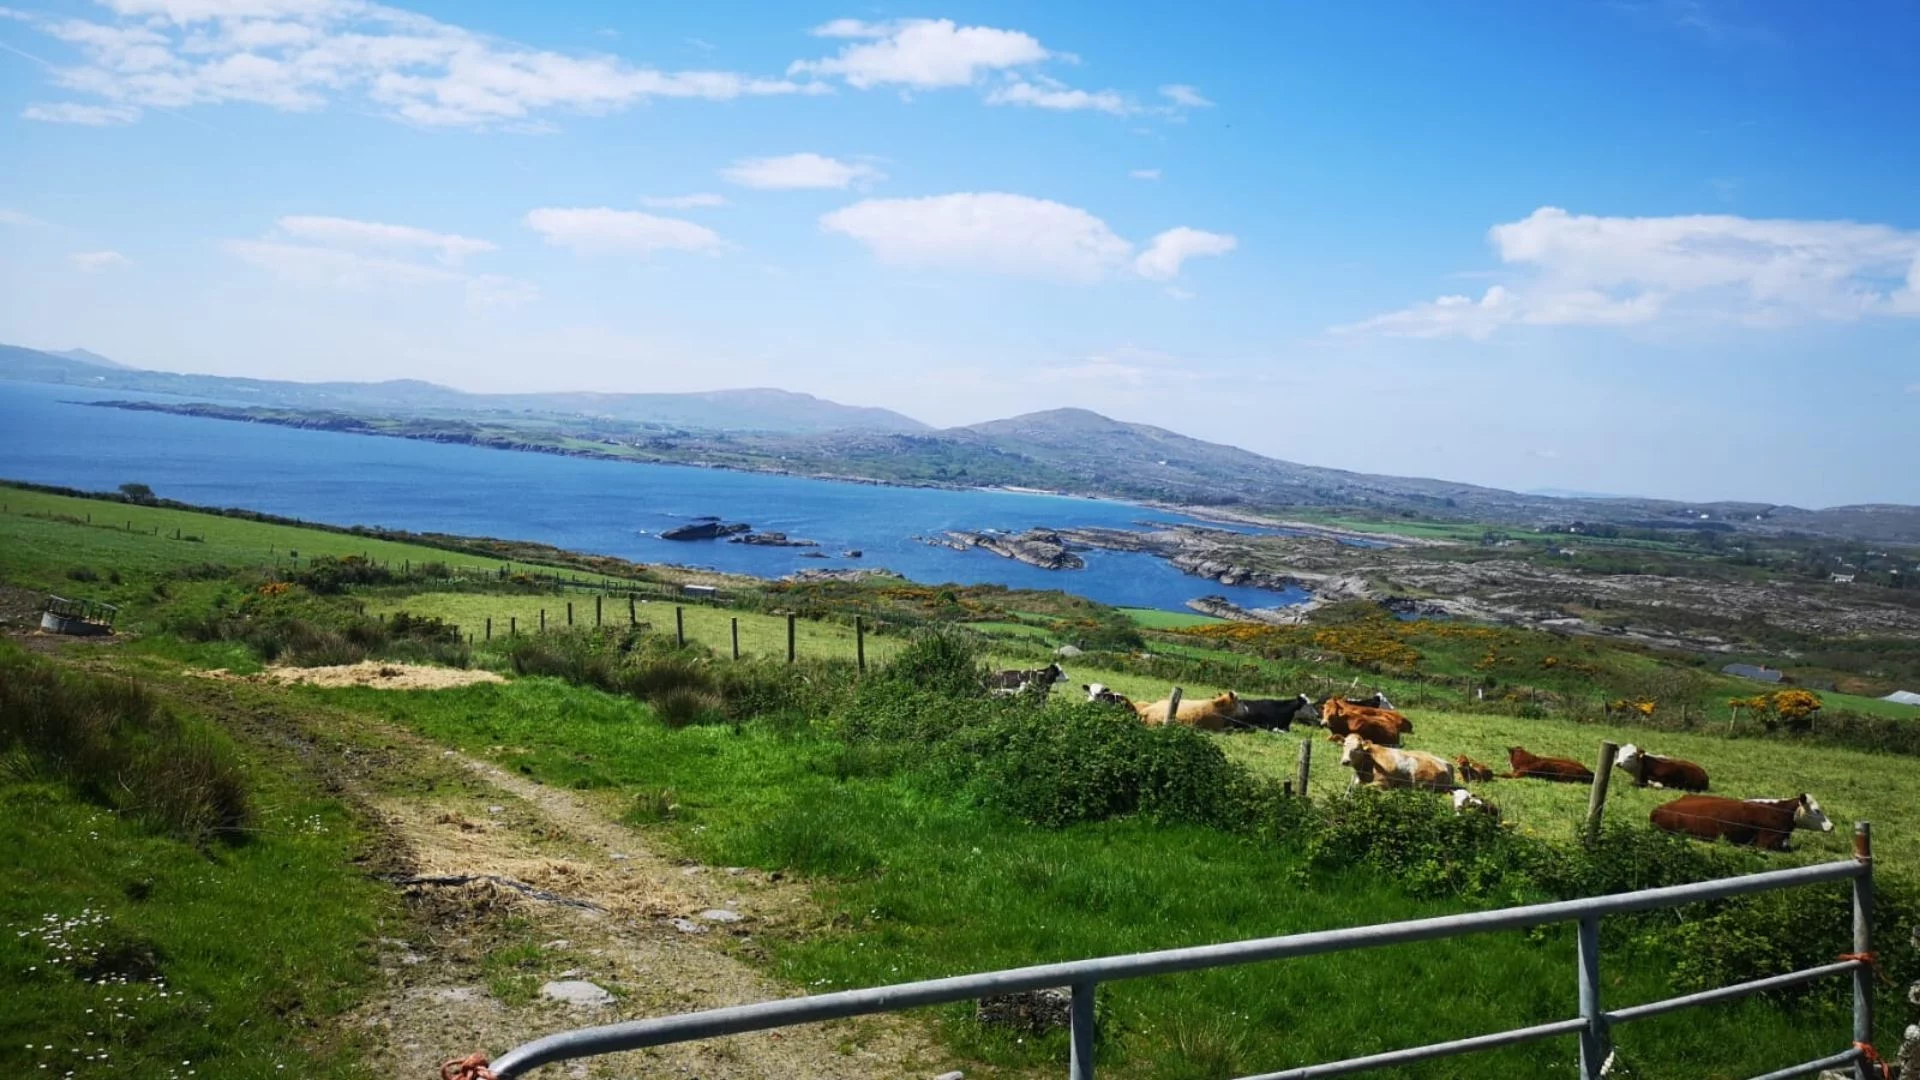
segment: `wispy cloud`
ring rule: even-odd
[[[20,114],[21,118],[39,122],[88,126],[109,126],[134,122],[141,116],[141,109],[125,105],[102,105],[62,102],[29,104]]]
[[[644,206],[657,209],[694,209],[723,207],[729,205],[729,201],[722,195],[715,193],[695,193],[676,196],[641,196],[639,202]]]
[[[1144,168],[1129,171],[1128,176],[1132,179],[1142,181],[1158,181],[1162,175],[1162,170],[1158,168]]]
[[[1018,194],[986,192],[899,199],[870,199],[822,216],[822,229],[851,237],[866,246],[881,261],[897,265],[953,268],[1074,283],[1089,283],[1131,274],[1155,280],[1175,278],[1186,258],[1232,251],[1234,238],[1182,227],[1160,234],[1136,259],[1134,245],[1114,232],[1103,220],[1081,208]]]
[[[1178,107],[1187,109],[1212,108],[1215,103],[1205,97],[1193,86],[1184,84],[1168,84],[1160,87],[1160,94]]]
[[[713,254],[725,248],[725,243],[714,231],[696,223],[638,212],[603,208],[538,208],[527,213],[525,223],[552,245],[567,248],[579,254],[649,254],[663,250]]]
[[[434,254],[441,263],[457,267],[466,257],[496,250],[496,245],[488,241],[414,227],[323,216],[286,216],[275,222],[280,231],[289,236],[337,247],[384,250],[423,250]]]
[[[788,76],[806,75],[839,78],[858,89],[892,86],[923,90],[967,86],[989,73],[1037,65],[1056,55],[1030,35],[1020,31],[980,26],[962,26],[948,19],[907,19],[884,22],[867,22],[855,19],[836,19],[813,30],[817,37],[853,40],[832,57],[792,62]]]
[[[1920,317],[1920,231],[1842,221],[1769,220],[1720,215],[1632,218],[1577,215],[1547,206],[1519,221],[1493,226],[1488,236],[1502,262],[1515,269],[1507,283],[1490,286],[1482,296],[1448,295],[1335,329],[1337,334],[1376,333],[1396,336],[1486,339],[1511,326],[1605,326],[1677,321],[1773,326],[1874,317]]]
[[[50,228],[49,223],[24,212],[0,207],[0,226],[27,228]]]
[[[465,258],[496,250],[491,242],[409,226],[359,221],[345,218],[297,215],[280,218],[273,229],[258,239],[229,239],[221,246],[229,254],[292,286],[372,293],[440,287],[461,290],[468,305],[477,308],[513,306],[535,299],[539,290],[531,283],[500,275],[473,273],[458,268]],[[294,2],[298,0],[242,0],[246,2]],[[214,0],[175,0],[182,3],[206,3]],[[417,261],[414,255],[431,256],[432,262]]]
[[[1031,80],[1016,77],[991,90],[985,98],[986,104],[1031,107],[1054,111],[1096,111],[1123,116],[1135,111],[1122,95],[1112,89],[1093,92],[1071,88],[1055,80],[1039,76]]]
[[[123,269],[132,265],[132,260],[117,251],[103,250],[98,251],[74,253],[67,257],[68,263],[83,273],[98,273],[112,270]]]
[[[885,179],[885,174],[870,164],[858,162],[845,162],[815,153],[808,152],[779,156],[742,159],[722,170],[720,175],[733,184],[751,188],[771,190],[838,189],[866,185]]]
[[[77,51],[79,63],[54,65],[54,84],[94,101],[34,106],[48,119],[66,116],[65,122],[126,122],[142,108],[175,109],[239,101],[287,111],[312,111],[342,101],[421,125],[542,131],[552,113],[603,114],[657,98],[716,99],[829,92],[826,84],[716,70],[664,71],[607,55],[572,55],[504,41],[412,12],[363,0],[103,0],[111,15],[105,19],[23,16],[28,22]],[[117,113],[88,113],[88,108],[122,110]]]

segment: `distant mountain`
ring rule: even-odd
[[[520,414],[567,415],[707,430],[800,434],[845,431],[909,433],[929,430],[926,424],[883,408],[848,406],[809,395],[774,389],[749,389],[686,393],[619,394],[603,393],[473,394],[418,380],[313,383],[158,372],[130,368],[81,349],[57,353],[0,345],[0,378],[174,395],[199,400],[280,408],[323,409],[405,415]]]
[[[128,366],[83,348],[75,348],[53,352],[52,355],[100,367],[124,370],[133,370]]]
[[[1461,521],[1536,526],[1588,523],[1639,529],[1791,531],[1893,543],[1920,543],[1920,506],[1866,505],[1816,510],[1747,502],[1687,503],[1658,499],[1550,497],[1437,479],[1385,476],[1296,463],[1142,424],[1121,422],[1084,409],[1058,409],[937,431],[888,410],[856,408],[781,390],[737,390],[690,394],[588,394],[476,395],[412,380],[377,383],[300,383],[112,369],[33,350],[0,346],[0,377],[188,396],[212,403],[148,404],[135,407],[225,419],[634,461],[696,463],[754,470],[894,483],[951,486],[1017,486],[1147,501],[1283,512],[1289,508],[1357,509],[1385,515],[1420,514]]]

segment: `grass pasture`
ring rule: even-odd
[[[347,708],[372,712],[550,782],[598,792],[612,814],[649,792],[671,790],[677,807],[666,821],[644,826],[656,840],[706,862],[799,872],[823,909],[820,928],[770,942],[775,970],[792,984],[820,991],[1124,951],[1164,948],[1437,914],[1504,898],[1418,899],[1399,894],[1394,882],[1363,872],[1326,873],[1256,839],[1200,827],[1124,819],[1049,829],[1020,824],[823,739],[720,725],[668,730],[638,703],[542,678],[404,698],[371,691],[305,691]],[[1565,1017],[1573,1012],[1573,942],[1567,927],[1105,986],[1102,1070],[1124,1077],[1177,1078],[1235,1075]],[[1796,1003],[1790,1025],[1768,1001],[1724,1006],[1624,1030],[1619,1043],[1640,1076],[1736,1077],[1825,1053],[1845,1041],[1844,1002],[1818,996]],[[1420,1078],[1558,1074],[1568,1068],[1571,1044],[1558,1042],[1433,1063],[1396,1074]],[[999,1065],[1057,1067],[1065,1048],[1059,1035],[1021,1042],[977,1029],[951,1008],[942,1027],[958,1050]],[[1607,1000],[1624,1004],[1669,995],[1669,958],[1635,950],[1626,934],[1609,940]]]

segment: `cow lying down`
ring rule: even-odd
[[[1378,745],[1354,732],[1345,738],[1340,765],[1354,769],[1353,785],[1369,784],[1381,788],[1412,788],[1448,792],[1457,786],[1453,764],[1433,754]]]
[[[1754,799],[1742,800],[1710,795],[1687,795],[1653,809],[1649,818],[1653,826],[1664,831],[1710,841],[1723,838],[1733,844],[1750,844],[1764,850],[1785,851],[1793,829],[1807,829],[1831,833],[1833,826],[1813,797],[1804,793],[1794,798],[1775,800]]]
[[[1652,755],[1629,743],[1617,750],[1615,766],[1634,779],[1636,786],[1675,789],[1693,792],[1703,792],[1709,788],[1708,776],[1703,767],[1690,761]]]
[[[1237,720],[1240,712],[1240,700],[1234,692],[1229,691],[1210,699],[1181,700],[1173,722],[1201,730],[1221,731]],[[1153,726],[1166,724],[1169,720],[1170,698],[1150,703],[1134,703],[1135,711],[1146,724]]]

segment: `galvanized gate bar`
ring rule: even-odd
[[[1396,1050],[1338,1062],[1305,1066],[1247,1077],[1240,1080],[1310,1080],[1314,1078],[1336,1076],[1373,1069],[1412,1064],[1429,1059],[1486,1050],[1581,1032],[1587,1027],[1588,1021],[1580,1017],[1546,1024],[1418,1047]]]
[[[492,1065],[497,1078],[507,1080],[553,1062],[667,1044],[975,999],[982,996],[1086,985],[1091,1006],[1091,986],[1102,981],[1151,976],[1530,927],[1740,896],[1782,888],[1859,879],[1871,873],[1871,860],[1848,860],[1628,893],[1376,925],[1042,965],[781,1000],[580,1029],[547,1036],[514,1048]],[[1091,1077],[1091,1060],[1082,1076]]]
[[[1859,1051],[1850,1048],[1846,1051],[1824,1058],[1768,1073],[1751,1080],[1789,1080],[1819,1073],[1824,1070],[1838,1068],[1851,1064],[1857,1065],[1862,1061]]]
[[[1845,961],[1786,974],[1765,978],[1660,1001],[1614,1010],[1605,1014],[1608,1021],[1615,1024],[1644,1019],[1691,1007],[1711,1004],[1796,985],[1850,972],[1865,965],[1857,961]]]

